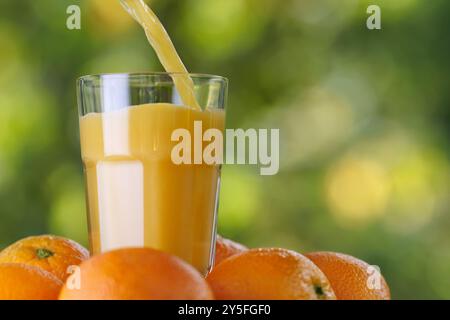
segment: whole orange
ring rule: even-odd
[[[314,252],[305,255],[312,261],[322,270],[329,280],[338,300],[386,300],[390,299],[390,290],[383,276],[379,273],[377,269],[365,262],[349,255],[332,252]]]
[[[227,258],[234,255],[245,251],[249,249],[245,246],[239,243],[233,241],[229,239],[224,238],[219,235],[218,235],[216,240],[216,244],[215,257],[214,265],[218,264]]]
[[[74,286],[75,282],[70,276],[60,294],[60,300],[173,300],[188,300],[213,299],[212,292],[207,283],[200,273],[187,263],[176,257],[163,252],[148,248],[128,248],[111,251],[103,254],[97,255],[82,263],[79,270],[80,287]]]
[[[83,261],[89,258],[89,252],[81,245],[71,240],[65,238],[49,235],[42,235],[40,236],[34,236],[23,239],[16,242],[0,252],[0,263],[21,263],[41,268],[51,273],[64,282],[69,275],[68,268],[73,265],[78,265]]]
[[[272,248],[253,249],[233,256],[223,261],[214,268],[207,278],[217,299],[224,300],[248,299],[252,300],[267,299],[283,299],[296,300],[309,299],[313,300],[318,299],[326,300],[335,298],[333,291],[324,274],[308,259],[302,255],[291,250]]]
[[[56,300],[63,284],[60,280],[50,273],[39,268],[22,264],[8,263],[0,264],[0,300]]]

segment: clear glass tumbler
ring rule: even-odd
[[[216,232],[216,221],[220,180],[220,164],[193,163],[175,164],[172,158],[173,149],[181,140],[174,140],[172,135],[176,129],[182,129],[192,138],[183,156],[194,155],[194,147],[204,147],[208,142],[203,141],[201,133],[211,128],[224,131],[227,79],[218,76],[191,74],[196,103],[202,108],[183,105],[175,84],[187,79],[185,74],[152,73],[138,74],[113,74],[83,76],[77,81],[81,152],[85,177],[90,243],[93,254],[124,247],[150,247],[177,255],[205,274],[210,270],[213,262]]]

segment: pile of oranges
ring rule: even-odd
[[[90,257],[88,251],[76,242],[60,237],[46,235],[26,238],[17,242],[0,252],[0,300],[9,299],[35,300],[40,299],[82,300],[97,299],[119,300],[126,299],[191,300],[230,299],[289,299],[338,300],[357,299],[390,299],[389,287],[379,272],[368,264],[351,256],[330,252],[316,252],[303,255],[290,250],[275,248],[249,249],[242,245],[219,236],[217,241],[215,265],[206,279],[190,265],[175,256],[149,248],[125,248]]]

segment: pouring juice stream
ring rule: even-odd
[[[185,106],[190,106],[200,111],[200,106],[197,104],[194,93],[194,84],[188,73],[186,68],[180,58],[171,40],[164,27],[154,12],[145,4],[143,0],[119,0],[128,13],[142,26],[149,42],[155,51],[166,72],[171,73],[179,73],[182,75],[174,78],[174,83]]]

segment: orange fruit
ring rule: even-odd
[[[320,268],[327,277],[336,295],[337,299],[342,300],[386,300],[390,299],[390,290],[385,280],[378,271],[365,262],[349,255],[332,252],[314,252],[305,255]]]
[[[39,268],[22,264],[9,263],[0,264],[0,300],[56,300],[58,296],[60,289],[63,284],[59,279],[50,273]]]
[[[228,258],[216,266],[208,276],[207,280],[210,284],[217,299],[222,300],[241,300],[280,299],[296,300],[309,299],[322,299],[326,300],[335,298],[332,288],[325,276],[309,259],[298,253],[285,249],[265,248],[263,249],[252,249]]]
[[[18,241],[0,252],[0,263],[20,263],[41,268],[51,273],[64,282],[69,274],[68,271],[69,266],[78,265],[83,261],[89,258],[89,252],[83,247],[74,241],[60,237],[47,235],[29,237]]]
[[[215,260],[214,265],[218,264],[227,258],[234,255],[245,251],[249,249],[248,248],[241,244],[228,239],[224,238],[219,235],[217,235],[216,244],[215,256]]]
[[[79,274],[80,284],[79,289],[73,287],[72,276],[68,279],[60,294],[60,300],[142,300],[146,299],[153,300],[190,300],[213,299],[212,292],[207,283],[200,273],[187,263],[176,257],[163,252],[148,248],[126,248],[112,251],[95,256],[80,265]]]

